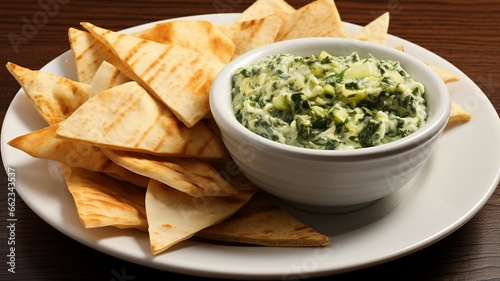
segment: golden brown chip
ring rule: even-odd
[[[261,193],[257,193],[249,202],[229,218],[217,224],[202,230],[195,236],[218,241],[253,244],[265,246],[325,246],[329,244],[329,238],[301,222],[295,218]]]
[[[228,196],[235,195],[237,192],[227,181],[223,179],[215,169],[206,162],[197,158],[184,158],[160,157],[143,153],[137,153],[114,150],[109,150],[103,149],[103,152],[112,160],[119,165],[136,173],[163,183],[168,185],[180,191],[195,197],[209,196]]]
[[[107,61],[103,61],[100,66],[97,70],[92,80],[91,84],[91,88],[90,97],[92,97],[103,91],[125,83],[131,81],[130,78],[125,75],[114,66]]]
[[[190,129],[183,125],[170,111],[166,106],[150,95],[140,86],[135,82],[128,82],[121,85],[101,92],[86,102],[67,119],[61,123],[56,133],[57,137],[87,142],[99,147],[135,151],[139,151],[161,155],[221,159],[226,156],[222,145],[214,134],[201,122]]]
[[[281,41],[289,39],[309,37],[349,37],[343,26],[340,16],[333,0],[316,0],[300,8],[291,14],[287,16],[279,32],[278,33],[276,41]]]
[[[273,43],[275,40],[278,32],[283,22],[285,15],[281,14],[274,14],[269,16],[235,23],[237,27],[238,31],[233,35],[232,39],[235,45],[234,58],[246,52],[265,45]]]
[[[63,121],[77,109],[82,104],[88,99],[90,92],[90,85],[77,82],[67,78],[40,71],[31,70],[12,63],[8,62],[6,66],[9,71],[19,83],[41,117],[50,125]]]
[[[452,101],[450,114],[448,122],[448,125],[461,123],[469,121],[472,117],[471,114],[456,103]]]
[[[79,218],[85,228],[92,228],[109,226],[113,226],[119,228],[137,228],[146,232],[148,226],[145,208],[145,189],[138,187],[126,182],[117,180],[101,173],[88,171],[88,170],[77,168],[73,168],[68,172],[64,173],[66,178],[66,182],[69,190],[75,202]]]
[[[214,25],[215,28],[225,35],[225,36],[233,41],[233,39],[240,28],[239,29],[239,25],[236,21],[235,23],[231,23],[217,24]]]
[[[83,142],[65,140],[55,138],[55,133],[59,126],[58,123],[45,128],[20,136],[8,142],[8,144],[36,158],[53,160],[61,163],[69,167],[83,168],[92,171],[103,172],[146,188],[149,179],[139,175],[135,174],[111,161],[99,148]]]
[[[460,80],[460,78],[456,75],[451,72],[438,67],[427,63],[428,66],[446,83],[456,82]]]
[[[389,26],[389,12],[385,12],[353,35],[352,38],[379,44],[385,45]]]
[[[240,208],[247,203],[257,190],[251,184],[239,185],[234,185],[238,190],[238,194],[230,197],[193,197],[152,179],[147,189],[146,198],[146,211],[147,215],[150,244],[152,253],[156,255],[166,250],[172,246],[191,237],[200,230],[215,224],[225,219],[233,214]]]
[[[199,20],[177,20],[157,24],[151,28],[133,34],[134,36],[164,44],[170,45],[174,45],[190,49],[201,53],[204,58],[217,61],[224,64],[229,62],[233,56],[234,48],[234,43],[223,33],[214,26],[211,22]]]
[[[283,0],[256,0],[253,4],[243,11],[241,15],[238,17],[237,22],[242,22],[265,17],[276,14],[290,14],[295,12],[295,8],[294,8],[285,1]]]
[[[72,51],[77,72],[78,81],[82,83],[91,84],[93,77],[103,61],[107,61],[113,57],[113,53],[103,44],[93,37],[90,33],[74,28],[69,28],[68,33],[71,50]]]
[[[188,127],[192,127],[209,112],[208,96],[212,80],[215,76],[211,70],[215,68],[211,65],[213,61],[205,61],[200,53],[190,49],[172,45],[168,45],[104,29],[88,23],[81,23],[88,30],[100,41],[105,44],[128,69],[123,69],[116,65],[122,72],[139,83],[170,108],[175,115]],[[128,72],[134,72],[135,77],[131,77]]]

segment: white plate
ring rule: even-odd
[[[445,131],[436,150],[422,171],[410,184],[393,194],[359,211],[340,215],[318,215],[287,208],[298,218],[331,237],[331,246],[324,248],[284,248],[241,246],[226,246],[190,241],[180,243],[167,252],[154,257],[150,253],[147,234],[133,230],[120,230],[112,228],[96,229],[84,229],[77,217],[73,201],[53,162],[33,158],[7,145],[6,142],[17,136],[42,128],[45,124],[32,107],[22,90],[17,93],[5,116],[1,138],[1,149],[5,168],[15,168],[17,178],[17,192],[33,211],[48,223],[66,235],[88,246],[113,256],[146,266],[173,272],[210,277],[244,279],[315,277],[359,269],[395,259],[423,248],[451,233],[469,220],[482,208],[496,188],[500,175],[500,123],[497,113],[483,92],[457,68],[438,56],[405,40],[389,36],[388,45],[403,45],[407,53],[457,74],[462,81],[448,85],[454,100],[472,113],[473,117],[470,122]],[[42,70],[71,78],[76,77],[72,54],[68,51],[47,64]],[[234,21],[239,14],[214,14],[189,17],[183,19],[203,19],[218,23],[228,23]],[[346,23],[347,30],[353,32],[361,27]],[[131,32],[146,28],[149,24],[125,30]]]

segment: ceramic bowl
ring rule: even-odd
[[[449,93],[443,81],[425,64],[412,56],[390,47],[350,39],[336,38],[305,38],[279,42],[264,46],[239,56],[222,69],[212,84],[210,95],[210,105],[212,114],[221,132],[223,141],[231,156],[245,176],[264,191],[297,207],[310,211],[327,213],[348,211],[358,209],[390,194],[406,185],[421,169],[434,149],[437,140],[446,126],[450,111],[450,100]],[[399,61],[404,69],[416,80],[424,84],[428,113],[427,122],[413,134],[393,142],[377,146],[352,150],[319,150],[297,147],[272,141],[253,133],[238,122],[233,112],[231,91],[233,73],[237,68],[249,65],[268,55],[286,53],[303,56],[318,55],[322,50],[334,55],[348,55],[357,51],[362,58],[371,53],[375,58]]]

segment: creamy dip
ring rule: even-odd
[[[237,120],[251,131],[263,137],[282,143],[300,147],[328,150],[347,150],[380,145],[400,139],[416,131],[428,119],[423,85],[412,78],[400,65],[397,61],[379,60],[372,56],[361,58],[356,52],[346,56],[333,56],[323,51],[318,56],[301,57],[288,54],[268,56],[251,65],[237,69],[233,77],[232,103]]]

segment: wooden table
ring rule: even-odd
[[[419,45],[437,54],[452,63],[477,83],[499,112],[500,103],[500,2],[491,0],[467,1],[455,0],[437,1],[395,0],[373,1],[338,1],[336,3],[344,21],[362,25],[366,24],[382,11],[391,11],[390,33]],[[32,69],[38,69],[68,49],[67,30],[69,26],[78,26],[80,21],[89,21],[97,25],[117,30],[152,21],[190,15],[223,12],[241,12],[253,2],[248,0],[176,1],[147,0],[114,1],[106,0],[15,0],[0,3],[0,60],[4,65],[8,60]],[[178,280],[193,280],[192,277],[156,270],[130,263],[93,250],[63,235],[42,220],[17,196],[16,215],[19,222],[16,226],[16,274],[7,271],[6,258],[8,252],[6,224],[7,218],[7,177],[3,170],[1,174],[0,219],[1,232],[0,241],[0,280],[80,280],[155,280],[171,278]],[[388,280],[500,280],[500,190],[498,188],[481,211],[462,227],[442,240],[420,251],[384,264],[336,276],[337,280],[366,280],[376,277]],[[0,88],[1,97],[0,114],[2,121],[10,102],[20,87],[2,66]],[[288,1],[297,8],[309,1]]]

